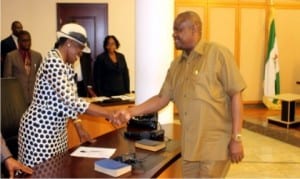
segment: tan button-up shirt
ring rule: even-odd
[[[194,161],[205,160],[224,160],[228,159],[228,145],[231,137],[232,121],[230,96],[245,89],[246,85],[235,63],[232,53],[226,48],[216,44],[201,42],[196,47],[188,56],[185,52],[177,59],[173,61],[161,90],[160,95],[169,97],[175,104],[178,108],[182,127],[182,155],[184,160]]]

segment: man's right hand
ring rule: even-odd
[[[113,117],[113,118],[110,122],[115,126],[120,126],[125,124],[130,120],[131,116],[130,112],[128,110],[122,109],[124,110],[119,110],[114,112]]]
[[[19,171],[20,170],[25,173],[30,174],[34,173],[32,172],[34,171],[30,168],[24,165],[18,161],[11,157],[7,158],[4,162],[6,167],[9,172],[9,176],[10,178],[14,178],[15,174],[15,172]]]

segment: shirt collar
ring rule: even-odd
[[[14,40],[17,40],[19,38],[15,35],[13,34],[11,35]]]
[[[198,56],[199,55],[201,56],[204,52],[204,43],[205,42],[199,41],[194,48],[190,53],[189,56],[184,50],[181,57],[181,61],[186,60],[192,57]]]
[[[18,49],[19,46],[18,43],[18,37],[13,34],[11,35]]]

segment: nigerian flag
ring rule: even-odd
[[[274,96],[278,94],[280,94],[280,83],[278,53],[277,40],[276,36],[275,27],[275,23],[272,11],[274,11],[271,9],[270,17],[269,22],[269,30],[266,59],[265,62],[264,83],[264,99],[263,101],[267,107],[272,108],[280,108],[280,105],[278,101],[273,99],[268,97]]]

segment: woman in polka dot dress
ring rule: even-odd
[[[72,65],[75,61],[77,56],[81,55],[81,51],[85,48],[86,40],[86,32],[84,28],[77,24],[71,23],[63,26],[59,32],[57,32],[58,40],[57,42],[58,48],[50,51],[39,68],[35,85],[33,101],[22,117],[20,124],[18,140],[19,148],[18,158],[21,162],[30,167],[33,167],[56,155],[67,151],[67,121],[70,118],[75,120],[78,114],[85,113],[93,115],[100,115],[112,120],[112,112],[101,107],[87,102],[77,96],[77,87],[74,79],[75,75]],[[82,128],[81,124],[74,123],[77,130],[80,136],[84,137],[85,132]]]

